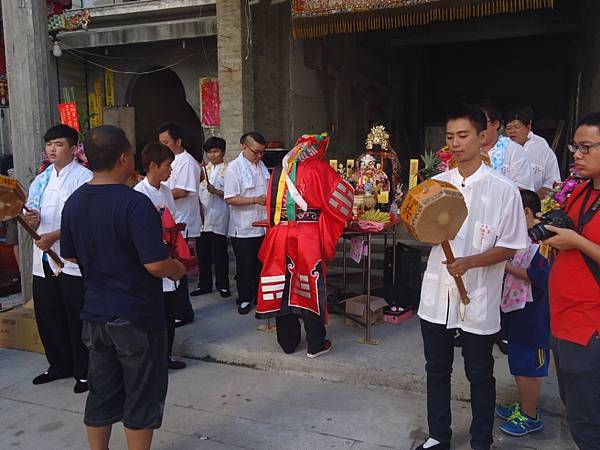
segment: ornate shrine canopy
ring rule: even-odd
[[[309,38],[325,36],[329,34],[361,32],[420,26],[432,23],[462,20],[499,14],[520,12],[554,7],[555,0],[292,0],[292,14],[294,21],[293,33],[295,38]]]

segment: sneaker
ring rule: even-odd
[[[450,443],[439,443],[432,446],[428,446],[426,450],[450,450]],[[414,449],[415,450],[423,450],[425,449],[424,444],[425,446],[425,442]]]
[[[185,368],[186,366],[185,362],[181,361],[178,361],[171,358],[169,358],[168,361],[168,368],[172,370],[177,370]]]
[[[514,403],[512,404],[504,405],[500,405],[496,406],[495,411],[496,416],[504,420],[507,420],[513,415],[520,410],[520,403]]]
[[[74,393],[78,394],[87,392],[88,390],[88,381],[85,379],[81,379],[76,381],[76,383],[74,387]]]
[[[220,296],[223,298],[227,298],[231,296],[231,293],[229,289],[219,289]]]
[[[316,353],[308,353],[307,351],[307,357],[312,359],[322,355],[330,351],[332,347],[332,344],[330,340],[325,340],[324,342],[323,349],[320,351]]]
[[[536,432],[543,430],[544,422],[540,415],[538,414],[536,419],[533,419],[523,414],[519,411],[516,411],[504,424],[500,426],[500,430],[512,436],[518,437],[527,435]]]

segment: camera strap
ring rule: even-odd
[[[578,216],[577,232],[581,234],[585,225],[590,222],[600,207],[600,194],[596,199],[589,209],[586,212],[586,207],[593,190],[593,183],[591,180],[585,188],[586,193],[581,205]],[[581,254],[586,264],[594,276],[599,286],[600,286],[600,266],[590,257],[581,251]]]

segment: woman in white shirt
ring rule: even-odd
[[[205,143],[203,147],[209,161],[204,174],[204,179],[200,185],[199,196],[201,201],[203,214],[203,228],[200,238],[196,240],[196,252],[199,257],[199,279],[198,288],[191,292],[190,296],[197,296],[212,292],[213,284],[213,273],[212,268],[214,264],[215,278],[215,287],[223,298],[230,297],[229,282],[229,263],[227,241],[227,233],[229,218],[229,208],[224,199],[224,176],[227,165],[223,160],[226,149],[226,141],[218,137],[211,137]]]
[[[168,179],[171,173],[171,164],[175,157],[172,151],[167,147],[159,143],[152,143],[145,146],[141,154],[142,166],[146,173],[146,177],[133,188],[148,197],[161,215],[168,211],[174,218],[176,210],[175,202],[171,191],[164,182]],[[175,330],[175,303],[177,296],[177,290],[183,288],[178,283],[168,278],[163,278],[163,290],[165,302],[165,315],[167,326],[168,350],[168,369],[181,369],[187,367],[184,362],[174,360],[171,356]]]

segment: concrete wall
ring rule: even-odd
[[[578,118],[580,118],[591,112],[600,111],[600,30],[597,26],[598,19],[600,18],[600,2],[593,0],[586,0],[584,6],[582,14],[582,22],[580,38],[580,45],[578,51],[578,63],[577,72],[581,75],[579,98]]]

